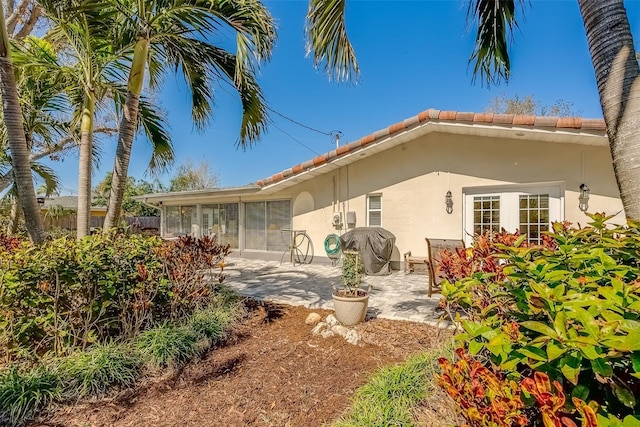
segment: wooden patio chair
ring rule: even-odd
[[[434,292],[441,292],[440,283],[443,279],[436,275],[437,263],[443,251],[448,250],[452,252],[455,252],[457,248],[464,248],[464,240],[446,239],[434,239],[426,238],[428,258],[426,262],[429,273],[429,278],[428,297],[431,297]]]

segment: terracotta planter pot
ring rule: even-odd
[[[332,296],[334,304],[336,319],[346,326],[351,326],[360,323],[365,319],[368,307],[369,294],[363,291],[359,291],[360,296],[344,296],[340,294],[343,292],[334,293]]]

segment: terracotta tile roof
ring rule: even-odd
[[[434,109],[429,109],[403,121],[391,125],[338,148],[257,182],[261,188],[281,181],[291,176],[296,175],[312,168],[320,166],[336,158],[341,157],[358,149],[387,137],[397,134],[426,122],[442,123],[444,122],[470,124],[491,124],[501,126],[514,126],[536,128],[574,129],[589,131],[606,131],[606,126],[603,119],[588,119],[577,117],[566,117],[523,115],[446,111]]]

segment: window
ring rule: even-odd
[[[382,195],[368,195],[367,198],[367,226],[373,227],[378,226],[378,227],[382,226]]]
[[[537,194],[535,195],[520,195],[519,202],[520,225],[519,229],[521,233],[527,233],[529,242],[540,244],[542,237],[541,232],[549,229],[550,220],[549,219],[549,194]]]
[[[500,196],[475,196],[473,200],[473,210],[474,214],[473,231],[473,235],[482,234],[489,230],[493,232],[500,232]]]
[[[470,245],[474,235],[483,233],[489,230],[497,233],[503,228],[509,232],[519,231],[526,235],[529,242],[536,244],[541,242],[542,232],[549,230],[552,222],[563,220],[562,206],[563,202],[562,192],[560,183],[536,186],[521,186],[477,187],[464,189],[464,227],[465,243]]]
[[[238,220],[239,207],[238,203],[229,203],[225,204],[202,205],[202,215],[201,226],[203,235],[216,235],[219,243],[225,244],[229,244],[231,248],[238,248],[239,225]]]
[[[282,201],[254,202],[245,203],[245,248],[248,249],[272,251],[283,251],[287,249],[289,245],[288,239],[290,234],[283,235],[281,229],[291,227],[291,209],[289,200]]]
[[[166,208],[166,229],[165,236],[172,237],[190,235],[192,232],[193,225],[197,224],[196,219],[196,206],[170,206]]]
[[[209,214],[204,212],[202,214],[202,235],[204,236],[212,234],[211,229],[209,226]]]

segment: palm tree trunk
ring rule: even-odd
[[[93,94],[87,94],[81,120],[81,131],[79,157],[78,190],[77,229],[77,239],[81,239],[89,234],[90,228],[91,197],[92,160],[93,142],[93,127],[94,107],[95,103]]]
[[[607,129],[614,169],[625,213],[628,219],[640,220],[640,131],[640,68],[637,61],[627,13],[622,0],[578,0],[585,28],[600,97],[603,114]]]
[[[7,234],[12,235],[17,232],[20,215],[21,206],[18,198],[14,197],[11,203],[11,206],[9,222],[7,228]]]
[[[18,95],[11,56],[10,46],[4,20],[4,12],[0,9],[0,82],[5,126],[6,126],[17,194],[23,209],[27,231],[32,242],[37,243],[41,242],[44,238],[41,216],[36,197],[30,165],[30,153],[25,136],[22,113]]]
[[[128,81],[128,92],[119,127],[118,142],[115,157],[108,207],[103,227],[104,232],[117,225],[121,211],[133,142],[137,126],[139,101],[142,90],[149,49],[149,41],[145,39],[140,39],[135,46],[134,55]]]

